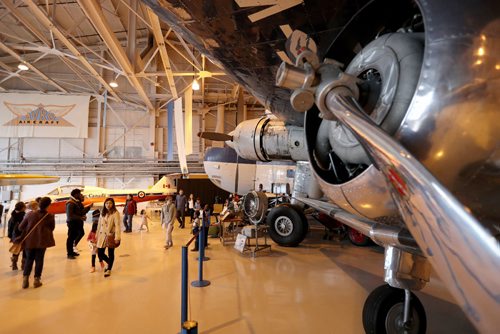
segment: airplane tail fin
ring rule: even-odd
[[[175,191],[175,187],[174,184],[173,179],[167,176],[163,176],[160,180],[151,187],[151,190],[164,192]]]

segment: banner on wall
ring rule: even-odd
[[[189,155],[193,153],[193,134],[192,129],[193,131],[192,122],[192,99],[193,91],[191,86],[189,86],[184,95],[185,103],[184,111],[185,117],[184,129],[185,131],[184,136],[185,134],[185,155]]]
[[[34,137],[57,138],[88,138],[88,124],[90,96],[68,95],[19,94],[13,93],[0,94],[0,137]]]

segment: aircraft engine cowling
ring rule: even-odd
[[[281,121],[268,118],[259,118],[245,121],[239,124],[232,133],[233,138],[232,142],[225,142],[230,146],[235,149],[239,156],[246,159],[267,162],[274,160],[282,160],[307,161],[307,151],[305,147],[304,130],[300,127],[286,125]]]
[[[370,219],[399,220],[399,212],[386,186],[386,182],[382,174],[373,166],[370,158],[353,134],[343,125],[338,122],[317,102],[320,108],[309,110],[306,115],[306,134],[308,147],[312,148],[309,154],[312,167],[324,192],[351,213],[360,214]],[[369,118],[390,134],[394,134],[401,124],[415,92],[421,69],[424,46],[423,33],[394,33],[381,36],[365,46],[351,61],[344,72],[358,81],[360,103]],[[316,99],[321,99],[323,93],[320,89]]]

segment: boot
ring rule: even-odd
[[[34,288],[38,288],[38,287],[42,286],[41,278],[39,277],[35,277],[34,280]]]
[[[18,259],[16,257],[12,256],[11,259],[12,263],[11,267],[12,265],[12,270],[18,270],[17,261]]]
[[[27,289],[29,286],[29,276],[23,276],[23,280],[22,287],[23,289]]]

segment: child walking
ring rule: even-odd
[[[148,232],[149,232],[148,221],[148,217],[145,209],[142,209],[140,213],[141,215],[141,224],[139,228],[139,231],[142,230],[142,227],[145,226],[147,231]]]
[[[87,240],[89,244],[89,248],[91,249],[91,268],[90,273],[94,273],[95,271],[95,263],[97,252],[97,239],[96,235],[98,224],[100,214],[100,210],[97,209],[92,212],[92,226],[91,231],[88,236]],[[101,269],[105,268],[104,267],[104,263],[101,261],[99,261]]]

